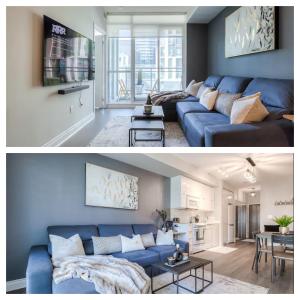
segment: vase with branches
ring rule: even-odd
[[[167,211],[165,210],[160,210],[156,209],[156,211],[162,221],[162,225],[161,227],[162,229],[166,229],[167,213]]]

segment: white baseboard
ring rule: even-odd
[[[89,123],[95,118],[95,113],[93,112],[84,118],[67,129],[49,141],[42,146],[45,147],[56,147],[60,146],[72,136],[75,134]]]
[[[24,288],[26,287],[26,278],[22,278],[20,279],[9,281],[6,282],[6,292],[8,292]]]

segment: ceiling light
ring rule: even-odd
[[[255,183],[256,181],[256,177],[254,173],[254,169],[252,172],[250,169],[247,169],[244,173],[244,178],[247,180],[251,183]]]
[[[251,197],[255,197],[256,193],[254,191],[250,193]]]

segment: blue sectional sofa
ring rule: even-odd
[[[174,111],[169,108],[164,110],[166,120],[170,120],[169,113],[171,111],[171,120],[177,118],[184,132],[190,146],[199,147],[214,147],[218,146],[227,147],[245,147],[293,146],[294,142],[294,126],[293,122],[282,118],[283,114],[294,114],[294,80],[259,78],[252,78],[232,76],[209,76],[204,83],[205,85],[216,89],[221,93],[242,93],[241,97],[253,94],[257,92],[261,92],[261,98],[263,103],[266,107],[270,114],[266,119],[261,122],[246,124],[230,124],[230,117],[214,110],[209,111],[199,103],[199,98],[191,96],[185,99],[176,102],[176,114],[174,117]]]
[[[87,294],[96,293],[93,283],[90,283],[81,279],[70,279],[57,284],[52,279],[52,275],[53,269],[51,259],[51,245],[49,241],[48,245],[33,246],[30,251],[26,273],[26,292],[30,294],[51,293],[73,293]],[[113,236],[121,234],[130,238],[134,234],[143,234],[153,232],[156,236],[157,228],[152,224],[137,224],[115,225],[99,224],[101,225],[55,226],[48,226],[48,235],[53,234],[68,238],[75,234],[79,234],[82,240],[86,255],[93,255],[93,251],[92,236]],[[140,264],[149,275],[151,264],[160,261],[165,261],[167,257],[173,254],[175,250],[175,246],[155,246],[142,250],[124,253],[120,252],[111,254],[113,256],[121,258],[125,258],[133,262]],[[189,244],[179,240],[175,240],[185,252],[189,252]]]

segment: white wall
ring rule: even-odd
[[[293,173],[289,176],[279,177],[268,176],[268,178],[263,182],[260,194],[260,227],[263,232],[264,228],[264,225],[275,224],[273,221],[268,219],[268,215],[279,216],[286,214],[289,215],[293,215],[293,205],[283,206],[275,206],[273,202],[282,200],[280,201],[290,200],[293,196]],[[291,230],[293,228],[293,224],[290,227]]]
[[[41,146],[93,112],[93,81],[89,81],[90,88],[82,92],[81,102],[85,105],[81,107],[79,101],[79,93],[64,95],[57,95],[57,89],[71,86],[73,84],[48,87],[42,87],[42,71],[43,21],[42,16],[46,15],[58,21],[93,40],[93,26],[94,22],[100,27],[105,29],[105,21],[103,9],[99,7],[77,7],[7,7],[7,102],[7,146]],[[71,104],[74,112],[70,113]]]

